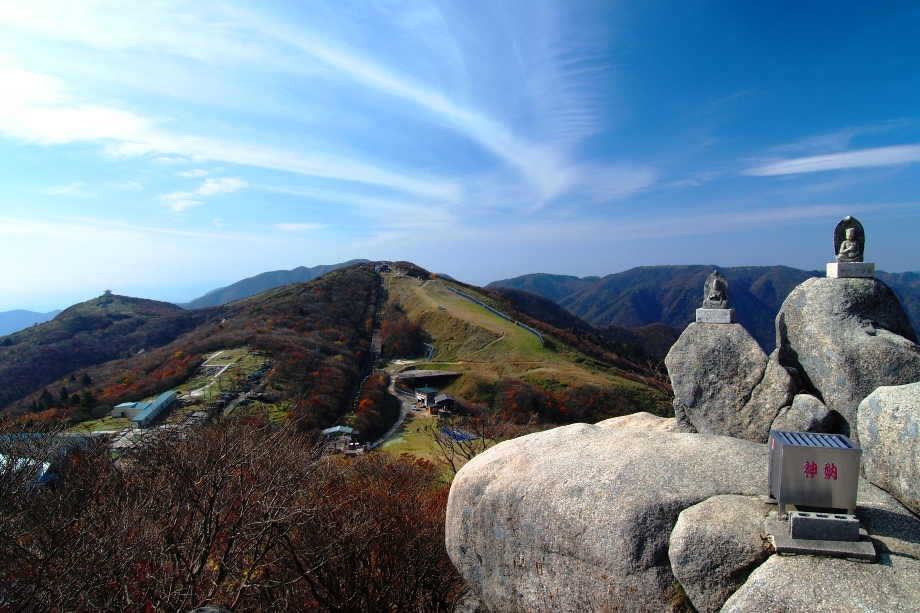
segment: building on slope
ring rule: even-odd
[[[169,391],[162,394],[152,401],[146,402],[129,402],[120,404],[115,407],[111,413],[112,417],[116,417],[129,418],[132,422],[132,426],[136,428],[144,428],[148,427],[149,423],[164,411],[176,403],[178,396],[177,392],[173,391]]]

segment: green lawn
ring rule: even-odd
[[[437,424],[437,417],[428,414],[426,410],[410,411],[403,423],[386,442],[381,445],[380,449],[398,454],[407,453],[433,461],[434,459],[430,451],[431,440],[429,434],[424,431],[426,426]]]
[[[102,418],[83,422],[69,429],[70,432],[85,432],[108,431],[116,431],[131,426],[130,420],[126,418],[115,418],[107,416]]]

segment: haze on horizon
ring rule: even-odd
[[[832,228],[843,215],[856,215],[867,229],[867,258],[888,272],[920,270],[916,236],[920,225],[920,6],[912,2],[708,3],[419,0],[292,2],[270,7],[239,2],[0,2],[0,309],[52,310],[98,295],[103,291],[181,302],[260,272],[356,259],[402,259],[477,284],[533,272],[599,276],[641,265],[711,263],[726,266],[779,264],[819,270],[832,258]]]

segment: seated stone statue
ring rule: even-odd
[[[704,288],[704,292],[703,309],[729,309],[728,294],[728,284],[726,280],[718,271],[714,271],[707,279]]]
[[[846,239],[841,243],[839,252],[836,257],[838,262],[863,262],[862,246],[856,236],[856,230],[853,228],[848,228],[845,235]]]
[[[850,263],[863,262],[865,247],[865,233],[862,224],[856,219],[848,215],[838,223],[834,231],[834,242],[835,256],[838,263]]]

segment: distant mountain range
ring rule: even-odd
[[[42,313],[25,310],[11,310],[13,311],[0,312],[0,336],[5,336],[24,329],[35,324],[42,323],[50,320],[62,311],[56,310],[46,313]]]
[[[553,300],[575,315],[597,327],[615,326],[633,329],[661,322],[680,330],[695,320],[695,310],[701,306],[704,281],[712,271],[718,269],[728,281],[730,305],[736,309],[737,321],[744,326],[766,351],[771,352],[775,347],[775,318],[785,298],[794,287],[811,277],[824,275],[824,271],[805,271],[782,266],[722,268],[714,265],[693,265],[689,266],[660,266],[640,267],[603,277],[579,277],[538,273],[492,282],[487,287],[507,287],[533,292]],[[875,276],[889,285],[897,293],[916,330],[920,321],[920,273],[910,272],[895,274],[878,271]]]
[[[228,286],[213,290],[187,303],[176,303],[186,309],[194,309],[221,305],[256,295],[275,288],[293,283],[300,283],[310,281],[330,271],[350,266],[370,262],[364,259],[355,259],[341,263],[329,265],[320,265],[312,267],[300,267],[290,270],[282,270],[267,272],[239,281]]]

